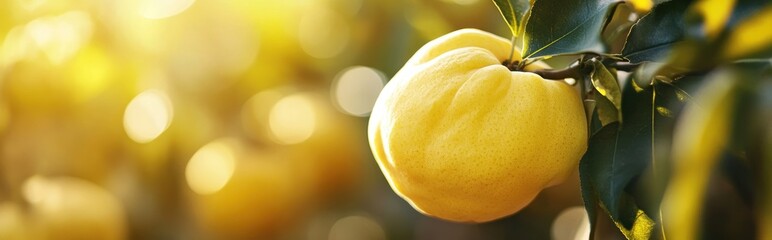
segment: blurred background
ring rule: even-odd
[[[573,239],[589,230],[581,200],[576,173],[567,183],[546,190],[527,208],[511,217],[485,224],[452,223],[423,216],[392,192],[370,154],[366,133],[368,113],[382,87],[420,46],[432,39],[459,28],[476,27],[506,37],[510,35],[493,3],[481,0],[286,0],[280,1],[258,0],[0,0],[0,211],[0,239],[480,239]]]

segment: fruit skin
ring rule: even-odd
[[[585,116],[581,100],[576,91],[562,81],[545,80],[536,74],[525,72],[510,72],[502,63],[509,55],[511,47],[509,41],[489,33],[473,29],[461,29],[429,42],[416,53],[386,86],[376,102],[370,119],[368,133],[371,149],[382,171],[394,191],[422,213],[451,221],[466,222],[487,222],[515,213],[527,205],[543,188],[560,183],[575,170],[587,146],[587,132]]]

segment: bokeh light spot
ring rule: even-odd
[[[12,29],[8,32],[2,45],[0,49],[0,68],[8,66],[28,57],[33,51],[34,43],[30,37],[26,33],[24,26],[17,26]]]
[[[40,176],[36,175],[27,179],[24,183],[22,189],[23,195],[26,200],[31,203],[39,203],[43,202],[47,198],[51,201],[56,201],[60,198],[58,193],[55,188],[52,188],[46,179]]]
[[[383,228],[376,222],[370,218],[359,216],[348,216],[350,217],[345,217],[337,221],[332,227],[329,234],[329,240],[385,240],[386,238]]]
[[[377,70],[367,67],[358,66],[344,70],[335,81],[332,88],[332,94],[336,105],[345,113],[355,116],[367,116],[371,112],[377,98],[385,84],[385,78],[383,74]]]
[[[73,87],[71,94],[77,99],[82,101],[90,99],[102,92],[107,86],[115,69],[109,55],[100,49],[91,47],[86,47],[81,50],[79,54],[74,57],[70,69],[70,82]]]
[[[557,216],[552,225],[552,239],[559,240],[572,240],[587,239],[590,231],[589,219],[586,212],[585,208],[581,206],[576,206],[564,210]]]
[[[197,194],[205,195],[215,193],[222,189],[228,182],[234,173],[236,162],[236,155],[234,150],[232,140],[224,139],[212,142],[204,146],[196,152],[190,160],[187,165],[185,174],[188,185]]]
[[[316,127],[316,114],[311,101],[301,94],[295,94],[283,98],[276,103],[269,112],[269,125],[275,139],[278,143],[285,144],[294,144],[302,142],[311,137]]]
[[[74,55],[82,46],[90,40],[92,32],[92,22],[88,13],[81,11],[72,11],[56,16],[44,17],[33,20],[25,26],[23,32],[12,32],[7,36],[4,48],[12,48],[19,47],[20,49],[16,51],[4,50],[7,55],[3,57],[5,64],[11,63],[31,56],[30,48],[29,44],[36,47],[40,51],[54,64],[60,64],[64,62]]]
[[[460,5],[471,5],[475,4],[479,2],[479,0],[443,0],[446,2],[454,3]]]
[[[190,7],[196,0],[142,0],[138,2],[139,6],[138,8],[140,16],[150,19],[158,19],[167,18],[181,13]]]
[[[169,126],[173,118],[173,111],[171,102],[165,93],[161,91],[152,89],[141,93],[134,98],[127,106],[124,115],[124,127],[127,134],[131,139],[139,143],[146,143],[155,139],[163,133]]]

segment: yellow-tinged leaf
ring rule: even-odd
[[[631,83],[633,87],[635,92],[638,93],[644,90],[643,88],[639,86],[637,82],[636,83],[635,79],[631,79],[632,82]]]
[[[699,239],[697,228],[700,222],[702,203],[710,175],[722,151],[726,144],[730,128],[730,112],[733,105],[733,89],[737,81],[733,81],[736,76],[730,72],[722,71],[713,74],[705,85],[693,100],[693,104],[687,105],[679,122],[675,129],[672,154],[674,162],[673,175],[662,202],[662,211],[667,237],[671,239]]]
[[[659,114],[665,117],[673,117],[673,112],[665,107],[661,106],[657,106],[656,109]]]
[[[596,91],[605,97],[615,106],[617,110],[621,112],[621,90],[618,83],[616,79],[601,62],[595,60],[594,65],[594,69],[591,75],[591,81]]]
[[[688,96],[688,94],[684,93],[685,92],[678,90],[680,91],[676,91],[676,95],[678,100],[682,102],[686,101]]]
[[[603,96],[599,94],[593,94],[592,97],[595,101],[596,105],[595,104],[595,109],[598,113],[598,117],[600,121],[602,126],[605,126],[611,123],[619,121],[621,114],[609,100]]]
[[[513,35],[513,36],[517,36],[518,30],[518,25],[517,20],[513,6],[509,0],[492,0],[497,8],[504,19],[507,23]]]
[[[697,11],[701,15],[704,22],[704,27],[705,35],[709,38],[715,38],[723,29],[729,19],[735,4],[735,0],[702,0],[694,5],[694,11]]]
[[[729,37],[722,52],[722,58],[727,60],[743,58],[745,56],[753,54],[755,52],[763,50],[772,46],[772,31],[770,31],[770,26],[772,26],[772,6],[767,6],[754,15],[740,23]]]
[[[634,240],[646,240],[650,239],[655,223],[652,219],[645,214],[642,210],[638,210],[635,220],[631,229],[627,229],[618,222],[614,222],[617,226],[625,236],[627,239]]]
[[[649,12],[653,6],[654,5],[652,0],[629,0],[629,3],[632,5],[636,12],[641,13]]]

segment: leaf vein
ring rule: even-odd
[[[537,50],[533,52],[524,58],[528,58],[534,55],[539,52],[540,52],[556,43],[574,32],[578,29],[584,26],[585,23],[591,20],[597,15],[604,11],[597,11],[589,17],[587,18],[575,27],[560,37],[554,40]],[[600,10],[602,9],[598,9],[596,10]]]

